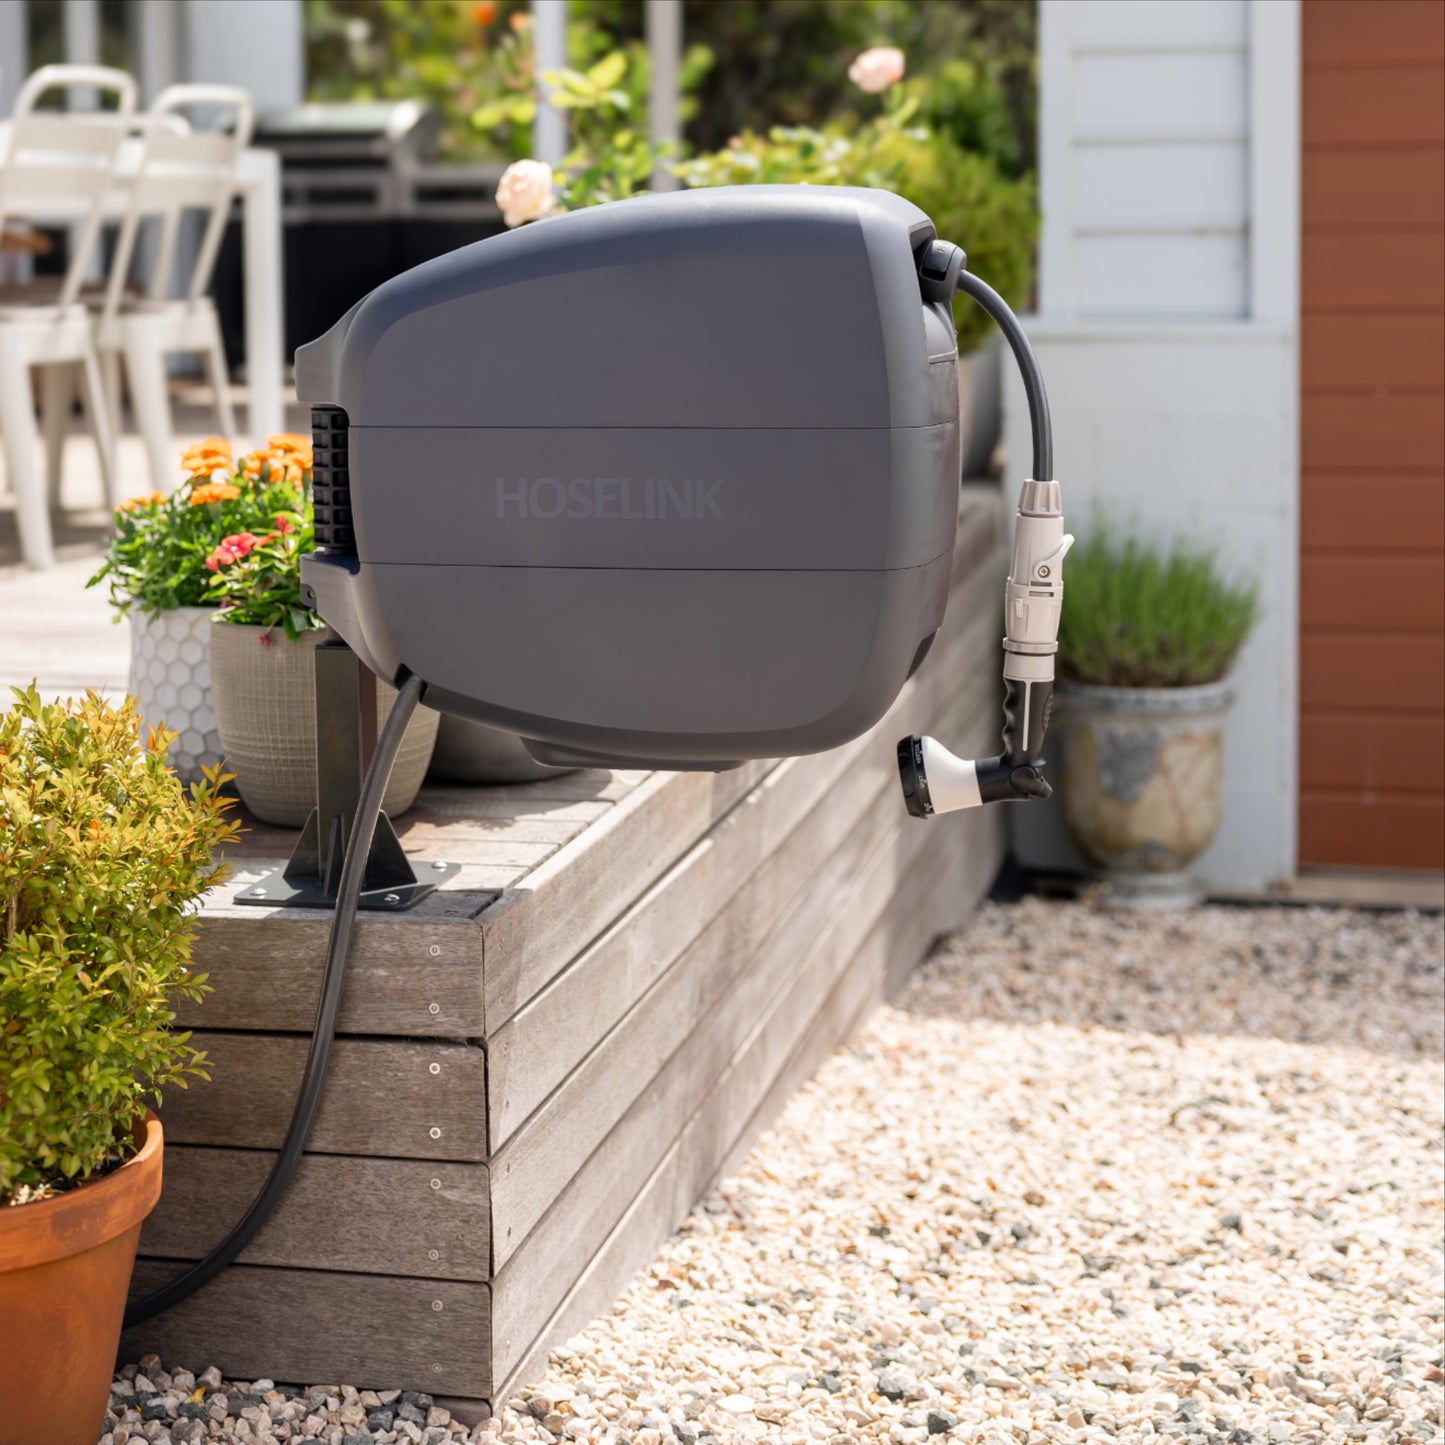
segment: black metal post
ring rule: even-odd
[[[364,776],[377,743],[376,679],[335,631],[330,629],[315,649],[317,800],[287,865],[237,894],[236,902],[255,906],[332,907],[335,903],[347,842],[351,832]],[[459,864],[432,862],[412,865],[386,814],[382,813],[368,854],[360,907],[397,912],[410,908],[457,871]]]

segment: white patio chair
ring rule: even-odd
[[[222,338],[215,306],[206,293],[236,190],[236,171],[254,124],[254,105],[247,91],[230,86],[181,84],[166,88],[144,116],[142,160],[133,182],[95,332],[111,402],[117,408],[114,358],[122,355],[137,426],[146,449],[154,488],[169,493],[180,479],[173,443],[165,358],[176,351],[201,354],[213,392],[217,433],[230,438],[236,433]],[[190,212],[205,213],[204,230],[180,298],[167,297],[182,216]],[[128,297],[124,286],[142,220],[159,218],[160,231],[143,297]],[[194,129],[181,112],[198,106],[230,116],[229,128]]]
[[[22,552],[30,567],[45,568],[54,562],[46,489],[41,471],[29,371],[40,366],[45,395],[54,395],[62,384],[68,401],[71,368],[79,364],[85,407],[100,455],[102,473],[112,505],[120,502],[111,430],[89,312],[79,299],[92,251],[98,239],[104,200],[135,104],[136,84],[124,71],[95,66],[54,65],[41,68],[27,79],[17,98],[0,171],[0,226],[8,215],[43,214],[59,208],[75,214],[81,221],[60,291],[29,299],[22,290],[0,298],[0,433],[15,501]],[[116,97],[115,111],[37,112],[36,101],[49,90],[82,85]]]

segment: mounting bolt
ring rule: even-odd
[[[440,1004],[433,1002],[428,1007],[429,1014],[438,1015],[440,1012]]]
[[[434,1075],[438,1075],[441,1071],[441,1065],[437,1062],[432,1062],[429,1066],[429,1072]]]
[[[432,1127],[429,1131],[429,1136],[434,1140],[439,1139],[443,1133],[439,1127]]]
[[[392,892],[384,895],[383,900],[386,904],[394,906],[401,902],[401,898],[399,894]]]
[[[432,1368],[433,1372],[440,1375],[443,1371],[443,1367],[438,1363],[433,1363]]]
[[[250,890],[250,896],[255,897],[265,897],[265,889],[262,887],[255,887]]]
[[[439,1250],[435,1249],[428,1249],[428,1260],[435,1261],[439,1260]]]
[[[442,1186],[442,1182],[440,1178],[432,1178],[430,1181],[430,1187],[434,1190],[439,1190]]]
[[[439,945],[434,944],[429,947],[428,952],[431,957],[439,957],[442,951]]]
[[[437,870],[442,870],[446,868],[446,862],[434,861],[431,865],[432,869]]]
[[[443,1302],[440,1300],[432,1300],[432,1308],[434,1312],[440,1312],[443,1308]]]

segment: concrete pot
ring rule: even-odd
[[[986,475],[989,461],[999,440],[1001,427],[1001,343],[995,338],[974,352],[960,356],[958,368],[962,449],[962,479],[969,479]]]
[[[1221,813],[1223,724],[1234,694],[1226,681],[1198,687],[1146,689],[1068,685],[1059,688],[1060,713],[1067,729],[1060,790],[1064,825],[1081,851],[1101,873],[1107,895],[1116,901],[1177,906],[1193,901],[1199,892],[1186,871],[1217,834]]]
[[[4,1445],[94,1445],[102,1430],[130,1280],[142,1223],[160,1197],[163,1141],[161,1123],[151,1113],[137,1131],[138,1153],[121,1167],[99,1179],[54,1197],[0,1210],[0,1391],[4,1395]]]
[[[315,701],[314,648],[325,634],[317,629],[292,644],[281,630],[216,621],[211,624],[210,651],[214,706],[226,768],[236,774],[236,786],[247,808],[262,822],[300,828],[316,804]],[[406,729],[382,806],[393,819],[411,807],[424,779],[437,734],[439,715],[431,709],[418,708]],[[377,681],[377,729],[382,726],[398,694],[388,684]]]
[[[575,771],[571,768],[555,767],[535,761],[519,736],[473,721],[444,713],[440,721],[428,776],[437,781],[467,784],[494,784],[534,781]]]
[[[214,716],[210,682],[209,645],[210,620],[216,609],[207,607],[182,607],[150,615],[135,609],[129,613],[131,647],[128,691],[136,700],[141,718],[147,726],[163,725],[178,734],[169,751],[169,760],[183,784],[201,781],[201,766],[220,762],[222,750]]]

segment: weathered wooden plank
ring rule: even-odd
[[[529,1151],[526,1161],[497,1157],[493,1178],[503,1189],[496,1201],[496,1248],[504,1251],[494,1283],[494,1344],[498,1375],[509,1373],[603,1243],[615,1221],[625,1216],[640,1179],[645,1179],[726,1068],[731,1055],[794,975],[817,976],[841,963],[867,909],[887,906],[878,888],[868,886],[885,850],[873,828],[861,827],[810,892],[810,896],[761,951],[756,966],[743,972],[692,1035],[684,1037],[603,1143],[588,1156],[570,1180],[534,1179],[537,1173],[568,1175],[573,1161],[556,1162],[545,1153]],[[513,1242],[513,1232],[536,1224],[524,1241]],[[536,1208],[535,1196],[548,1201],[545,1210]]]
[[[240,1257],[240,1263],[485,1282],[490,1276],[488,1170],[484,1164],[367,1158],[307,1153],[299,1166],[282,1203]],[[165,1185],[159,1204],[144,1225],[139,1253],[169,1259],[195,1259],[204,1256],[240,1217],[258,1192],[276,1157],[272,1151],[184,1146],[168,1142],[165,1155]]]
[[[494,1261],[499,1270],[563,1189],[571,1172],[595,1150],[619,1118],[631,1109],[642,1109],[673,1086],[649,1078],[665,1062],[658,1057],[652,1070],[638,1058],[638,1039],[684,1040],[706,1024],[701,1057],[718,1046],[722,1036],[713,1011],[741,972],[752,972],[765,988],[777,987],[832,919],[840,898],[851,898],[858,870],[878,837],[905,816],[897,800],[894,757],[875,740],[842,781],[822,789],[818,809],[773,853],[694,942],[554,1092],[515,1137],[493,1152]],[[933,727],[943,720],[952,738],[979,737],[996,719],[995,683],[959,690],[947,704],[925,707],[924,695],[913,693],[907,702],[918,726]],[[596,1001],[607,991],[593,979],[579,979],[579,996]],[[638,1160],[619,1167],[630,1180],[640,1176]],[[671,1136],[659,1125],[649,1131],[663,1139]],[[591,1189],[578,1185],[574,1192],[591,1199]]]
[[[770,770],[773,763],[755,762],[722,774],[653,774],[580,835],[527,877],[523,885],[508,890],[480,916],[487,959],[485,1009],[491,1029],[510,1017],[610,923]]]
[[[487,892],[447,894],[457,905],[452,917],[362,914],[356,928],[339,1022],[339,1032],[458,1039],[483,1037],[482,936],[471,917],[497,895]],[[331,914],[309,910],[251,910],[240,908],[207,911],[202,918],[195,947],[196,966],[208,975],[211,991],[200,1003],[181,1002],[177,1022],[184,1028],[223,1027],[230,1030],[299,1031],[310,1029],[320,993]]]
[[[890,778],[871,799],[866,814],[781,921],[716,986],[716,997],[703,997],[696,1010],[665,1029],[638,1018],[628,1036],[677,1038],[683,1041],[571,1181],[561,1185],[550,1175],[570,1173],[570,1162],[584,1153],[569,1112],[560,1113],[550,1134],[520,1134],[514,1144],[539,1142],[546,1147],[504,1150],[494,1161],[495,1344],[498,1375],[506,1375],[599,1247],[614,1220],[625,1214],[637,1180],[644,1178],[729,1067],[735,1051],[769,1018],[785,1044],[788,1027],[802,1028],[822,997],[836,991],[838,973],[877,918],[900,907],[899,876],[912,876],[917,856],[931,841],[922,825],[906,826],[901,809],[881,820],[878,810]],[[571,1079],[557,1097],[572,1110],[585,1110],[597,1090],[588,1070],[580,1070],[576,1092]],[[950,914],[959,906],[944,887],[929,907],[908,909],[922,919]],[[1002,835],[995,827],[996,843],[979,865],[997,869]],[[968,733],[978,734],[993,710],[978,707]],[[516,1218],[518,1228],[536,1226],[519,1246],[508,1235]],[[544,1213],[536,1208],[529,1190],[550,1202]],[[935,865],[928,877],[947,872]],[[780,1006],[784,993],[795,1002]]]
[[[996,645],[997,621],[991,616],[997,580],[980,570],[953,598],[961,614],[927,669],[907,685],[885,719],[867,735],[831,752],[782,762],[615,923],[488,1040],[490,1131],[496,1151],[649,987],[662,976],[723,908],[733,906],[745,881],[764,868],[775,874],[779,860],[767,855],[801,826],[817,830],[816,809],[867,797],[880,779],[897,775],[891,743],[894,731],[928,726],[920,713],[930,696],[961,688],[993,693],[998,687],[992,671],[978,671],[977,659]],[[831,852],[820,837],[813,852],[815,865]],[[769,879],[772,888],[792,876]],[[808,850],[806,836],[797,847]]]
[[[899,946],[898,919],[911,920],[912,940],[926,940],[929,889],[936,888],[946,871],[941,865],[911,864],[921,829],[900,827],[886,853],[904,847],[904,861],[893,859],[893,870],[902,880],[892,903],[861,949],[840,964],[823,949],[813,949],[806,966],[776,995],[769,1013],[732,1057],[723,1074],[662,1157],[620,1219],[528,1347],[510,1353],[502,1343],[508,1320],[500,1294],[510,1286],[504,1275],[493,1284],[498,1296],[494,1374],[499,1399],[515,1391],[544,1361],[548,1349],[608,1307],[665,1235],[684,1217],[718,1167],[736,1127],[736,1110],[748,1108],[747,1088],[766,1094],[777,1060],[787,1056],[803,1019],[812,1018],[816,1030],[834,998],[856,1007],[857,973],[867,987],[875,988],[886,949]],[[841,976],[846,986],[839,989],[833,981]],[[840,1013],[834,1003],[827,1019]]]
[[[1006,817],[995,807],[947,821],[953,837],[933,840],[919,861],[919,893],[912,909],[891,911],[850,963],[844,985],[829,995],[750,1117],[742,1124],[729,1151],[707,1180],[688,1182],[697,1198],[714,1180],[740,1167],[753,1145],[800,1085],[812,1076],[838,1043],[852,1035],[875,1006],[901,989],[937,938],[959,927],[986,897],[1006,853]]]
[[[335,1045],[321,1103],[307,1147],[317,1153],[482,1162],[486,1159],[485,1059],[481,1047],[453,1043],[340,1039]],[[193,1081],[187,1089],[166,1089],[160,1112],[169,1143],[278,1149],[293,1110],[309,1042],[304,1036],[197,1031],[192,1042],[208,1054],[211,1082]]]
[[[485,1284],[236,1265],[192,1297],[121,1335],[120,1358],[133,1361],[152,1350],[163,1358],[214,1363],[226,1376],[248,1380],[261,1377],[299,1384],[343,1380],[364,1389],[408,1388],[475,1398],[489,1396],[490,1291]],[[133,1298],[161,1285],[181,1270],[180,1261],[138,1260],[130,1289]]]

